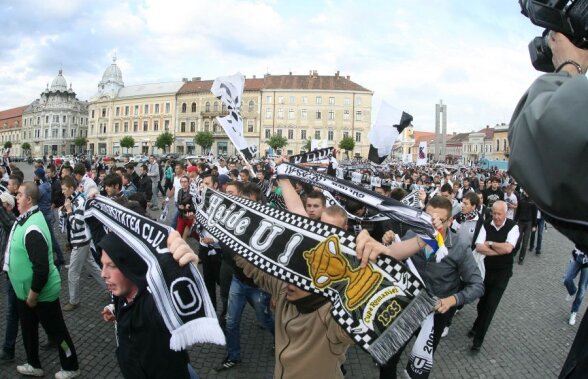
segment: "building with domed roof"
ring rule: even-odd
[[[180,81],[174,82],[143,84],[125,87],[122,77],[122,73],[116,62],[116,56],[112,63],[105,71],[98,85],[98,92],[90,98],[89,107],[88,149],[92,154],[105,155],[116,155],[127,153],[126,149],[121,148],[120,141],[124,136],[132,136],[135,141],[135,146],[127,152],[135,154],[147,154],[156,152],[155,143],[158,136],[164,132],[174,132],[174,118],[176,103],[176,94],[184,83]]]
[[[32,156],[77,154],[85,151],[85,146],[76,146],[76,138],[87,138],[88,114],[88,102],[79,101],[70,82],[69,89],[61,69],[58,74],[49,86],[41,93],[40,98],[32,102],[23,112],[22,119],[21,142],[30,142]]]

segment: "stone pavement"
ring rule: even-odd
[[[469,352],[471,341],[466,335],[475,317],[475,306],[469,304],[455,317],[448,336],[441,341],[436,356],[432,378],[556,378],[558,374],[586,309],[586,303],[582,306],[576,326],[569,326],[567,322],[571,304],[565,301],[566,290],[561,281],[573,245],[550,226],[544,235],[543,254],[538,257],[529,252],[524,266],[515,265],[514,273],[491,325],[480,353],[472,356]],[[121,378],[115,356],[116,343],[113,326],[103,321],[99,313],[108,300],[106,296],[99,294],[98,284],[84,273],[82,277],[82,306],[73,312],[65,313],[65,320],[76,346],[84,378]],[[213,370],[223,361],[225,353],[224,347],[212,345],[195,345],[190,350],[191,363],[202,378],[240,378],[263,379],[272,377],[274,359],[270,334],[258,328],[251,307],[246,306],[241,326],[242,364],[228,371],[217,373]],[[350,348],[345,366],[348,378],[378,378],[378,371],[370,356],[355,346]],[[18,377],[14,366],[24,363],[25,355],[19,333],[15,364],[0,366],[0,378],[13,378]],[[48,378],[59,370],[58,353],[41,351],[41,359]],[[0,281],[0,337],[3,341],[5,325],[5,274]],[[67,273],[64,269],[62,273],[62,305],[67,302]],[[33,172],[27,164],[22,164],[26,179],[30,178]],[[41,343],[45,342],[45,333],[40,331]],[[406,365],[406,352],[400,365]]]

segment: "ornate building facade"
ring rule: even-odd
[[[92,154],[105,155],[110,154],[114,155],[128,153],[120,145],[120,140],[126,136],[132,136],[135,141],[135,146],[127,151],[133,154],[147,154],[156,152],[155,141],[159,134],[168,131],[173,133],[175,125],[176,94],[184,83],[180,81],[175,82],[144,84],[125,87],[122,78],[122,73],[114,58],[112,63],[105,71],[101,80],[98,85],[98,92],[90,99],[89,108],[88,149]]]
[[[12,144],[10,155],[20,157],[24,156],[25,152],[21,148],[22,115],[24,111],[28,106],[23,106],[15,108],[0,111],[0,148],[3,148],[8,141]]]
[[[87,138],[88,116],[88,104],[77,99],[70,82],[69,89],[61,69],[53,81],[41,94],[40,98],[32,102],[23,112],[22,119],[21,142],[29,142],[31,146],[31,152],[32,156],[76,154],[85,151],[85,146],[76,146],[75,142],[77,138]]]

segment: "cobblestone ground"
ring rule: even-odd
[[[565,301],[566,292],[561,280],[573,245],[550,226],[544,235],[543,255],[537,256],[530,252],[523,266],[515,265],[514,274],[499,306],[480,353],[471,356],[469,349],[471,342],[466,335],[476,316],[475,306],[469,305],[456,315],[448,336],[440,342],[431,378],[553,378],[557,376],[575,335],[580,321],[574,327],[567,324],[571,304]],[[77,349],[83,378],[121,378],[114,353],[116,344],[113,326],[102,321],[100,311],[107,301],[107,297],[99,294],[98,284],[84,273],[81,282],[82,306],[73,312],[65,313],[65,320]],[[218,373],[213,370],[221,363],[225,355],[224,347],[212,345],[195,345],[190,350],[191,363],[202,378],[240,378],[263,379],[272,377],[274,362],[271,336],[257,326],[251,307],[246,307],[241,327],[242,364],[228,371]],[[350,347],[346,364],[347,378],[378,378],[378,371],[370,356],[357,347]],[[25,362],[25,355],[19,334],[15,364],[0,366],[0,378],[13,378],[18,377],[14,367]],[[59,358],[55,351],[41,351],[41,358],[47,377],[52,377],[59,369]],[[5,277],[3,274],[0,286],[0,337],[4,336],[6,311],[5,306]],[[64,269],[62,273],[62,305],[67,302],[67,273]],[[25,163],[22,167],[26,178],[32,178],[32,169]],[[584,314],[587,307],[584,303],[579,314],[578,321]],[[41,343],[45,343],[45,334],[41,332]],[[400,364],[405,366],[407,352]]]

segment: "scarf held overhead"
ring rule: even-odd
[[[328,298],[333,304],[331,312],[334,319],[356,342],[380,363],[385,363],[408,339],[434,307],[436,299],[425,290],[424,285],[403,265],[390,257],[380,258],[377,263],[361,269],[355,253],[355,237],[336,227],[244,199],[223,194],[210,189],[205,189],[196,217],[206,230],[219,240],[224,249],[233,251],[263,271],[308,292],[320,294]]]
[[[172,229],[142,216],[107,198],[99,196],[86,203],[85,219],[94,218],[126,242],[147,264],[147,282],[155,301],[158,310],[171,334],[170,348],[176,351],[183,350],[195,343],[209,343],[224,344],[225,340],[200,273],[193,263],[181,268],[175,260],[167,247],[167,239]]]

